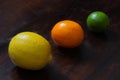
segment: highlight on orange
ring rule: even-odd
[[[74,21],[70,20],[62,20],[64,21],[60,21],[55,24],[51,31],[51,36],[53,40],[57,45],[67,48],[73,48],[78,46],[83,42],[84,38],[84,32],[81,26],[81,25]]]

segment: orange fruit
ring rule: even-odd
[[[81,25],[74,21],[70,20],[64,20],[62,21],[61,21],[55,24],[56,25],[52,28],[51,32],[51,36],[54,42],[60,46],[67,48],[73,48],[79,46],[82,42],[84,38],[84,32],[81,26]]]

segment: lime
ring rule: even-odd
[[[9,44],[8,53],[9,51],[9,56],[14,63],[19,67],[30,70],[38,70],[44,67],[50,62],[52,58],[51,51],[51,47],[49,43],[45,38],[38,34],[33,32],[23,32],[19,33],[12,38]]]
[[[87,18],[87,25],[89,29],[95,32],[103,32],[108,29],[110,21],[109,22],[109,17],[103,12],[99,11],[95,11],[95,12],[90,13]]]

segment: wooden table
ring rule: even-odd
[[[120,0],[91,0],[93,1],[87,0],[0,0],[0,80],[120,80],[120,10]],[[36,71],[30,71],[22,69],[19,68],[14,65],[9,58],[8,53],[8,47],[9,41],[11,37],[18,33],[23,31],[31,31],[36,32],[40,34],[46,38],[50,43],[52,47],[52,49],[53,61],[47,66],[44,69]],[[85,38],[83,44],[76,48],[72,49],[66,49],[55,45],[51,38],[50,33],[51,30],[55,23],[59,21],[64,19],[68,19],[73,20],[81,24],[85,32]],[[110,18],[110,27],[105,33],[99,34],[94,33],[89,31],[86,24],[86,19],[89,13],[90,13],[97,10],[99,10],[105,12]]]

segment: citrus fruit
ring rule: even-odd
[[[84,38],[84,32],[81,26],[81,25],[74,21],[70,20],[62,20],[64,21],[60,21],[55,24],[51,31],[51,36],[54,42],[60,46],[67,48],[73,48],[79,46],[82,42]]]
[[[99,11],[95,11],[95,12],[90,13],[87,18],[87,25],[89,29],[95,32],[103,32],[108,29],[109,25],[109,21],[110,23],[109,18],[104,12]]]
[[[13,62],[19,67],[30,70],[36,70],[40,69],[44,67],[50,62],[52,58],[51,51],[51,47],[49,43],[45,38],[38,34],[33,32],[22,32],[20,33],[19,33],[12,38],[9,44],[8,50],[9,54],[10,57]]]

